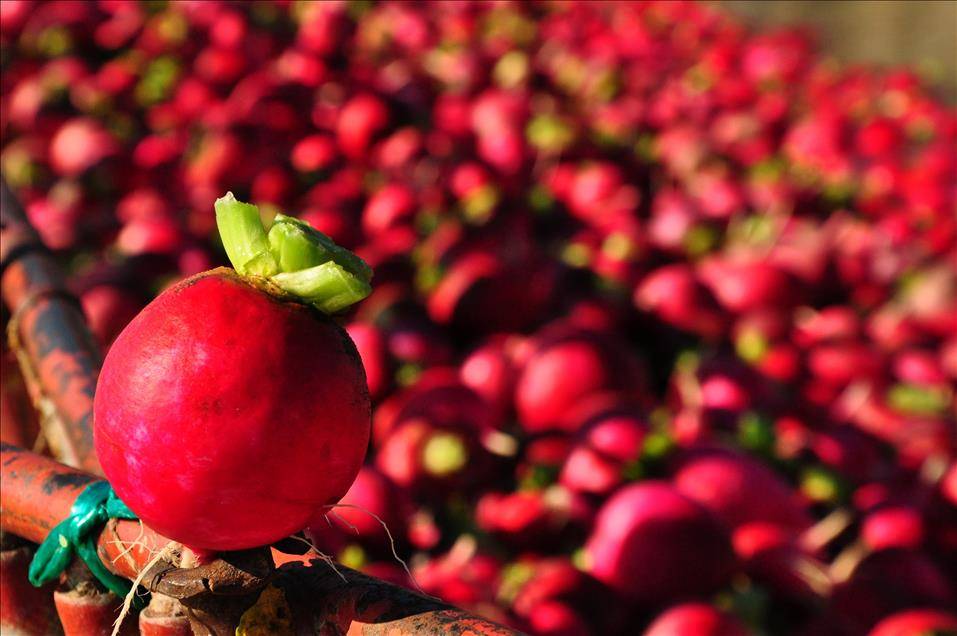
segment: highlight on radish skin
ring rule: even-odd
[[[371,270],[359,259],[301,221],[279,216],[267,235],[255,206],[239,202],[229,194],[216,202],[217,220],[226,250],[237,270],[219,268],[193,276],[161,293],[119,334],[103,364],[95,396],[95,446],[100,462],[115,491],[148,526],[190,548],[203,551],[237,550],[268,544],[303,529],[321,507],[340,500],[354,480],[364,459],[370,434],[370,401],[360,357],[346,332],[324,313],[340,310],[367,295]]]

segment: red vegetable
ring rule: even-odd
[[[710,509],[730,527],[757,521],[771,522],[797,531],[810,525],[811,518],[787,482],[763,464],[743,454],[722,450],[705,450],[689,453],[674,476],[675,486],[680,492]]]
[[[370,433],[370,402],[360,359],[350,338],[336,323],[275,286],[291,288],[289,276],[315,273],[315,268],[271,275],[270,282],[221,268],[194,276],[165,291],[145,308],[118,337],[104,363],[95,396],[95,444],[103,469],[119,496],[152,528],[192,548],[211,551],[243,549],[270,543],[302,529],[322,505],[335,503],[347,491],[362,463]],[[266,234],[246,222],[259,223],[258,210],[229,198],[216,204],[229,257],[243,272],[270,272],[262,263],[277,253],[274,264],[290,265],[289,243],[276,242],[277,250],[265,250]],[[329,272],[340,266],[331,260],[317,267]],[[262,244],[243,243],[250,231]],[[298,255],[309,261],[308,243]],[[321,305],[323,296],[312,296],[311,301]],[[352,275],[340,267],[343,278]],[[331,250],[340,261],[346,257]]]
[[[526,431],[535,433],[552,430],[569,430],[563,421],[569,411],[579,400],[603,391],[619,392],[630,395],[641,395],[643,391],[643,371],[639,360],[621,343],[606,334],[572,328],[556,327],[544,337],[537,350],[526,363],[516,386],[515,402],[519,417]]]
[[[728,536],[717,521],[702,507],[663,482],[650,481],[625,487],[612,496],[599,513],[594,530],[585,546],[590,572],[624,597],[638,602],[661,602],[687,595],[713,591],[725,582],[734,568],[734,558]]]
[[[672,607],[658,616],[643,634],[647,636],[746,636],[750,633],[737,619],[721,611],[710,605],[702,603],[688,603]]]
[[[888,617],[883,620],[869,632],[869,636],[922,636],[932,634],[944,634],[953,631],[957,631],[957,615],[943,611],[928,609],[916,609],[899,612]]]

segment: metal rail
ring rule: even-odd
[[[3,299],[11,313],[11,334],[32,399],[41,411],[43,434],[60,462],[8,444],[0,444],[0,531],[38,543],[68,514],[78,494],[102,473],[93,449],[92,404],[101,355],[87,328],[80,307],[68,290],[55,262],[31,226],[5,181],[1,183],[0,273]],[[153,592],[176,599],[186,608],[193,634],[232,634],[250,607],[266,605],[266,615],[278,603],[288,610],[283,628],[290,633],[408,634],[439,633],[505,636],[519,633],[438,601],[337,565],[338,572],[322,561],[287,563],[276,569],[268,548],[223,554],[213,562],[184,570],[166,562],[155,563],[142,581]],[[170,541],[136,521],[111,520],[99,535],[97,546],[102,561],[116,574],[133,580]],[[110,626],[113,610],[105,594],[83,599],[61,590],[55,594],[57,609],[68,636]],[[139,617],[141,634],[181,634],[185,624],[161,613],[152,620],[149,608]],[[80,621],[75,629],[66,625],[71,616]],[[262,590],[271,589],[268,604]],[[15,551],[3,550],[5,559]],[[13,573],[5,567],[4,578]]]
[[[20,204],[4,180],[0,180],[0,294],[11,313],[10,336],[33,401],[40,411],[42,431],[54,455],[65,463],[98,474],[102,473],[93,448],[93,398],[98,372],[102,361],[100,352],[88,329],[79,303],[69,292],[57,265],[29,223]]]
[[[280,602],[289,608],[291,633],[309,633],[320,624],[333,629],[327,633],[380,635],[438,633],[506,636],[519,633],[435,600],[338,565],[334,571],[327,562],[316,559],[308,563],[292,562],[273,570],[271,555],[265,549],[226,554],[219,560],[190,569],[179,569],[166,562],[154,564],[143,581],[151,590],[180,600],[194,614],[203,618],[193,624],[194,633],[233,634],[241,616],[257,601],[268,584],[282,593]],[[0,498],[0,527],[32,541],[41,541],[53,526],[67,516],[76,496],[97,477],[8,444],[0,444],[0,478],[4,485]],[[111,521],[98,537],[98,550],[105,565],[115,573],[133,579],[149,564],[151,557],[170,541],[135,521]]]

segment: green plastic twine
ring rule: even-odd
[[[40,587],[58,578],[69,565],[75,555],[79,556],[98,580],[108,589],[123,599],[133,587],[129,581],[112,573],[104,566],[97,553],[96,538],[102,526],[111,518],[135,520],[136,516],[123,501],[118,498],[107,481],[98,481],[88,485],[78,497],[72,507],[70,516],[55,527],[39,547],[30,564],[29,579],[34,586]],[[138,608],[146,605],[146,598],[136,597],[133,604]]]

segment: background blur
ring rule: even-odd
[[[173,283],[225,263],[212,203],[226,192],[257,205],[266,225],[280,212],[297,216],[363,258],[375,270],[371,295],[339,318],[360,351],[373,404],[373,433],[365,463],[335,520],[319,517],[307,531],[319,548],[349,566],[413,588],[399,554],[425,592],[537,636],[704,636],[692,625],[719,625],[708,636],[908,636],[957,627],[957,216],[954,3],[886,2],[221,2],[4,2],[0,3],[0,166],[29,219],[60,263],[104,352],[145,305]],[[0,439],[35,448],[37,418],[10,351],[4,349]]]
[[[863,62],[890,65],[900,64],[913,66],[939,87],[942,95],[951,103],[957,102],[957,2],[945,0],[931,1],[890,0],[876,1],[834,1],[824,2],[811,0],[789,1],[726,0],[720,3],[755,27],[764,27],[803,24],[813,27],[823,51],[847,63]]]

